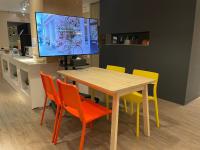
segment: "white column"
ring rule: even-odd
[[[39,55],[38,52],[37,36],[36,28],[35,13],[36,12],[42,12],[43,10],[43,0],[30,0],[30,18],[31,28],[32,44],[33,55],[36,60],[37,60]]]

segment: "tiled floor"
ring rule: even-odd
[[[51,108],[48,108],[45,115],[45,122],[42,128],[39,124],[41,113],[41,109],[31,110],[30,101],[14,90],[4,81],[0,79],[0,150],[78,150],[81,130],[81,125],[78,119],[68,116],[64,117],[62,124],[61,131],[58,144],[56,146],[51,143],[51,134],[53,129],[54,113]],[[200,99],[194,101],[187,105],[183,106],[162,100],[159,100],[160,118],[161,126],[158,130],[155,125],[153,113],[153,105],[150,105],[151,115],[151,136],[146,138],[143,134],[143,123],[141,119],[141,133],[139,138],[135,138],[135,115],[131,116],[120,111],[118,142],[118,150],[132,150],[136,149],[147,150],[196,150],[200,150]],[[94,129],[88,129],[86,135],[85,150],[109,150],[110,134],[110,121],[108,121],[104,118],[95,122]]]

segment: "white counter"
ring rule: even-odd
[[[44,93],[42,83],[40,77],[40,71],[43,71],[50,74],[55,74],[58,69],[58,64],[56,63],[40,63],[36,62],[33,58],[24,57],[20,56],[13,56],[9,54],[1,53],[1,65],[3,78],[14,88],[18,91],[22,92],[25,95],[31,100],[31,105],[32,109],[39,107],[43,107],[44,99]]]
[[[3,53],[4,52],[0,51],[0,80],[2,77],[2,73],[1,60],[1,56]]]

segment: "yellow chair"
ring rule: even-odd
[[[159,75],[158,73],[146,71],[140,70],[134,70],[133,73],[133,75],[143,76],[143,77],[155,79],[155,82],[153,84],[153,96],[148,96],[148,100],[154,102],[155,110],[155,112],[156,124],[158,128],[160,127],[158,111],[158,107],[157,92],[157,87]],[[139,136],[139,117],[140,109],[140,105],[142,102],[142,94],[138,92],[133,92],[133,93],[123,96],[124,103],[125,107],[125,111],[128,112],[127,108],[127,104],[126,101],[129,101],[131,105],[131,114],[133,114],[133,108],[134,102],[137,106],[136,113],[136,136]]]
[[[125,73],[125,68],[123,67],[115,66],[111,65],[107,65],[106,69],[109,70],[115,71],[123,73]],[[106,107],[109,108],[109,95],[106,95]],[[109,116],[107,116],[107,119],[109,119]]]
[[[106,69],[109,70],[115,71],[123,73],[125,73],[125,68],[123,67],[115,66],[111,65],[107,65]]]

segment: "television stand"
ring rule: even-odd
[[[90,66],[88,65],[90,64],[86,63],[86,60],[82,58],[83,59],[79,59],[81,58],[75,55],[73,56],[69,59],[69,56],[64,56],[64,57],[61,61],[60,59],[59,65],[60,67],[64,67],[65,70],[71,70],[82,69]],[[56,111],[56,104],[52,101],[50,104],[50,106],[54,109],[52,110]],[[91,95],[83,93],[79,93],[86,98],[91,98]],[[98,102],[99,101],[98,98],[95,97],[95,102]],[[77,83],[74,81],[71,82],[75,85]]]
[[[60,62],[59,66],[64,67],[65,70],[68,70],[69,68],[73,70],[80,69],[78,68],[82,69],[81,68],[89,66],[89,65],[86,61],[86,60],[75,55],[73,56],[69,59],[69,58],[68,56],[64,56],[63,60],[60,60]]]

